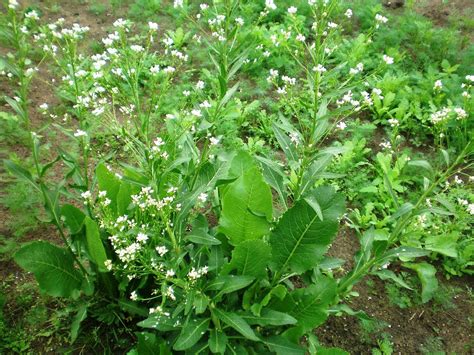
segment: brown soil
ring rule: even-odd
[[[474,288],[474,277],[465,277],[458,279],[447,280],[438,276],[439,282],[448,288],[457,290],[456,295],[452,297],[450,306],[440,306],[431,301],[426,304],[402,309],[391,303],[385,289],[385,283],[376,277],[368,276],[353,288],[360,296],[351,299],[348,304],[354,311],[361,310],[383,325],[371,334],[364,331],[358,319],[353,316],[331,316],[326,324],[317,329],[315,333],[323,344],[329,347],[334,346],[342,348],[353,354],[370,354],[373,348],[377,348],[377,340],[381,340],[381,336],[384,332],[393,344],[394,352],[400,354],[411,354],[432,353],[434,341],[438,347],[437,351],[459,354],[474,354],[474,325],[473,321],[474,311],[474,300],[469,292]],[[353,266],[353,257],[359,246],[357,237],[349,228],[343,227],[329,252],[329,256],[342,258],[348,262],[344,266],[345,273]],[[369,279],[370,286],[366,285]]]
[[[423,0],[416,3],[417,11],[429,18],[436,24],[440,26],[445,26],[449,24],[449,18],[452,16],[456,16],[460,14],[474,13],[474,2],[471,0],[452,0],[448,1],[438,0]]]

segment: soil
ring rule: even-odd
[[[474,299],[470,293],[474,286],[474,277],[466,277],[448,280],[438,276],[440,283],[448,289],[456,290],[456,294],[444,305],[439,305],[432,301],[423,305],[418,305],[403,309],[391,303],[386,291],[384,282],[375,277],[368,276],[353,288],[360,295],[351,299],[347,304],[355,311],[362,310],[382,326],[372,333],[365,332],[359,320],[353,316],[331,316],[325,324],[314,331],[324,346],[342,348],[353,354],[370,354],[372,348],[376,347],[381,334],[387,334],[393,345],[394,352],[398,354],[416,354],[425,353],[430,354],[436,351],[459,354],[474,354],[474,324],[472,318],[474,314]],[[351,269],[353,265],[353,256],[359,248],[357,236],[348,227],[342,227],[339,234],[328,253],[329,256],[341,258],[347,261],[344,267],[344,273]]]
[[[467,292],[467,287],[474,288],[474,279],[470,277],[453,280],[442,280],[445,285],[461,290],[452,300],[453,307],[447,309],[436,306],[433,302],[420,306],[403,309],[391,304],[385,290],[384,283],[377,279],[369,277],[359,283],[354,290],[359,293],[359,297],[353,298],[348,304],[355,310],[363,310],[370,316],[386,324],[379,332],[387,333],[394,345],[395,354],[419,354],[435,339],[440,342],[441,350],[462,354],[474,353],[473,326],[474,303],[471,295]],[[366,334],[357,318],[350,316],[332,316],[324,326],[318,328],[315,332],[322,343],[327,346],[336,346],[347,350],[353,354],[370,354],[372,348],[377,346],[376,334]],[[69,0],[59,2],[61,8],[58,13],[52,12],[50,6],[52,2],[39,0],[30,2],[41,7],[45,19],[53,21],[62,16],[70,24],[76,22],[90,27],[89,37],[96,40],[102,37],[105,31],[120,14],[97,16],[89,12],[89,3]],[[40,114],[34,108],[46,102],[52,106],[57,102],[51,85],[46,85],[55,77],[41,67],[39,72],[32,84],[31,107],[32,130],[38,129],[51,119]],[[418,11],[430,18],[438,25],[446,25],[450,15],[465,11],[474,11],[474,0],[450,0],[447,5],[440,0],[421,2]],[[353,266],[353,257],[359,246],[357,236],[347,228],[342,228],[328,255],[346,260],[342,273],[348,272]],[[16,286],[22,285],[33,281],[32,275],[24,272],[11,260],[0,260],[0,284],[14,290]],[[50,226],[41,225],[37,230],[22,237],[19,242],[41,239],[60,244],[56,231]],[[17,294],[8,294],[4,312],[8,321],[13,322],[24,317],[24,311],[15,302]],[[13,217],[7,209],[0,205],[0,235],[13,239],[13,233],[5,223]],[[43,338],[34,344],[35,352],[42,353],[62,348],[64,343],[50,344],[51,339]],[[29,149],[18,144],[8,147],[8,151],[23,159],[29,157]],[[0,81],[0,92],[12,95],[12,84],[3,77]],[[375,133],[375,142],[373,148],[378,151],[383,132],[378,129]],[[2,169],[0,185],[0,194],[4,195],[4,190],[8,182]],[[1,54],[8,52],[0,48]],[[99,2],[109,4],[108,0]],[[366,285],[369,280],[371,286]],[[55,146],[50,149],[54,152]],[[56,174],[61,174],[59,169]]]

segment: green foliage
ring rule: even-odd
[[[65,250],[48,243],[39,242],[33,242],[22,247],[14,256],[15,261],[26,270],[33,273],[42,291],[52,296],[59,297],[74,297],[80,289],[83,280],[81,274],[74,268],[72,256]]]
[[[39,240],[20,246],[13,256],[19,266],[33,274],[43,294],[64,298],[71,327],[66,334],[71,342],[79,341],[90,320],[97,324],[94,338],[106,333],[107,341],[127,345],[131,336],[137,341],[129,354],[206,353],[346,354],[342,349],[322,347],[313,333],[334,311],[367,320],[368,316],[343,304],[355,295],[354,285],[371,273],[386,282],[391,300],[403,306],[437,299],[436,259],[451,276],[473,273],[471,168],[472,144],[473,81],[467,66],[469,52],[451,30],[439,29],[409,9],[396,18],[384,18],[382,5],[375,1],[357,2],[352,12],[348,3],[333,0],[295,3],[285,0],[273,8],[271,2],[216,1],[211,7],[191,2],[134,1],[128,6],[129,17],[139,20],[138,26],[127,20],[117,20],[109,36],[86,47],[82,43],[88,29],[75,25],[70,29],[60,20],[50,25],[36,19],[36,13],[10,5],[0,23],[1,38],[13,52],[1,60],[0,69],[17,84],[4,100],[15,114],[2,113],[2,134],[10,145],[19,140],[31,149],[33,165],[13,157],[5,162],[5,168],[22,182],[12,184],[2,201],[14,215],[43,204],[47,222],[55,226],[63,247]],[[53,74],[64,79],[53,84],[57,98],[52,106],[30,107],[29,89],[36,65],[51,65]],[[342,275],[337,270],[345,261],[326,255],[343,221],[360,240],[352,268]],[[64,124],[45,125],[30,135],[30,112],[56,119],[56,114],[64,115]],[[393,350],[390,340],[384,336],[372,353],[389,355]],[[30,341],[20,342],[12,338],[8,350],[27,352]],[[92,2],[88,10],[102,16],[108,5]],[[15,234],[24,233],[30,223],[14,220]],[[6,241],[3,248],[5,257],[15,249]],[[118,12],[122,1],[112,1],[112,12]],[[404,271],[396,273],[389,263],[400,265]],[[28,218],[44,216],[37,212],[25,214]],[[44,311],[37,310],[37,317],[45,320]],[[55,149],[41,149],[43,142]],[[350,212],[344,215],[346,198]]]

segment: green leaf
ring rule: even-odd
[[[87,315],[87,311],[88,305],[84,304],[83,304],[81,305],[80,305],[78,310],[76,314],[73,319],[71,326],[71,343],[72,343],[76,340],[79,333],[80,325],[82,321],[86,319]]]
[[[286,325],[291,324],[296,324],[298,320],[288,314],[281,312],[269,309],[264,309],[260,316],[248,315],[241,315],[250,325],[255,325],[255,324],[263,326],[271,325],[276,326]]]
[[[242,276],[227,275],[219,277],[219,279],[223,279],[225,281],[219,293],[222,294],[227,294],[241,289],[244,288],[252,283],[255,279],[253,276]]]
[[[195,296],[194,294],[193,304],[194,305],[196,314],[200,314],[205,312],[209,303],[209,299],[205,294],[198,292],[196,292]]]
[[[210,349],[212,353],[219,353],[224,354],[227,344],[228,340],[227,337],[224,332],[219,331],[216,329],[214,329],[210,331],[210,335],[208,343],[209,345],[209,349]]]
[[[80,232],[84,223],[85,215],[83,212],[76,207],[72,205],[67,204],[61,207],[61,215],[64,222],[69,229],[71,234],[75,234]]]
[[[178,351],[185,350],[191,347],[195,344],[200,340],[207,330],[209,325],[210,319],[193,319],[186,324],[182,329],[180,334],[174,344],[173,349]]]
[[[261,341],[255,334],[253,330],[243,318],[234,313],[226,312],[216,308],[213,312],[214,312],[216,316],[226,324],[234,329],[239,333],[248,339],[255,341]]]
[[[86,216],[85,218],[86,234],[87,246],[91,259],[98,267],[100,271],[105,272],[109,271],[105,267],[105,262],[107,258],[106,252],[101,239],[99,229],[95,221],[90,218],[91,217]]]
[[[74,266],[74,261],[72,255],[66,250],[46,242],[41,241],[37,241],[32,243],[25,245],[14,255],[14,260],[25,270],[33,273],[42,291],[54,297],[71,297],[77,294],[83,281],[83,277],[79,271]]]
[[[117,196],[117,214],[119,215],[123,215],[127,213],[128,208],[132,201],[132,200],[131,196],[139,191],[139,188],[136,186],[134,186],[129,183],[125,181],[122,181],[119,188]]]
[[[299,192],[299,196],[305,195],[307,191],[311,190],[314,186],[317,180],[320,179],[320,175],[332,161],[333,155],[327,154],[316,160],[310,165],[303,175],[302,181]]]
[[[431,251],[437,252],[452,258],[457,258],[458,254],[457,249],[457,244],[458,236],[454,233],[449,234],[437,235],[432,235],[426,238],[425,243],[425,248]]]
[[[400,277],[396,275],[393,271],[387,269],[383,269],[373,273],[373,274],[378,276],[380,279],[385,280],[391,280],[393,281],[402,287],[412,290],[412,288]]]
[[[288,269],[297,273],[302,273],[316,266],[328,248],[336,233],[338,226],[338,218],[344,209],[342,197],[334,192],[333,188],[322,187],[315,190],[312,196],[319,205],[321,209],[323,220],[321,220],[315,210],[304,200],[299,201],[283,215],[274,231],[270,234],[270,243],[272,250],[272,268],[284,272]]]
[[[156,330],[164,332],[176,330],[176,323],[181,320],[163,315],[153,315],[148,318],[136,324],[144,328],[156,329]]]
[[[403,246],[402,247],[398,247],[387,251],[384,255],[381,256],[380,260],[381,262],[388,261],[391,259],[396,258],[402,257],[407,258],[414,258],[429,255],[429,251],[428,251],[418,248]]]
[[[319,276],[315,283],[304,289],[299,289],[288,295],[296,305],[290,313],[292,316],[298,320],[298,326],[305,331],[312,329],[324,323],[328,316],[329,304],[336,298],[336,281],[331,278],[323,276]]]
[[[37,189],[39,189],[37,185],[30,172],[19,165],[10,160],[4,160],[4,163],[7,170],[12,174],[18,178],[31,184]]]
[[[106,197],[110,199],[111,203],[110,206],[115,213],[117,210],[117,196],[119,192],[121,185],[121,181],[111,172],[107,168],[104,164],[99,164],[96,169],[96,175],[98,183],[99,189],[101,191],[106,191]],[[123,201],[120,203],[123,204]]]
[[[140,332],[136,334],[138,339],[137,348],[137,355],[153,355],[157,354],[164,355],[173,354],[167,346],[163,339],[158,338],[155,334],[147,332]]]
[[[297,149],[283,130],[277,123],[273,123],[272,127],[275,137],[277,140],[286,157],[289,162],[297,162],[298,158]]]
[[[287,339],[282,336],[274,336],[264,340],[265,344],[269,347],[270,350],[274,352],[278,355],[304,355],[305,353],[303,348],[297,344],[293,343]]]
[[[232,253],[231,267],[236,269],[240,275],[248,275],[257,278],[262,278],[266,276],[266,268],[271,258],[271,249],[268,244],[261,240],[247,240],[236,246]]]
[[[220,231],[228,237],[231,244],[237,245],[243,241],[251,239],[258,239],[269,233],[270,224],[268,221],[272,219],[272,196],[270,188],[263,180],[261,172],[256,168],[248,170],[234,182],[229,184],[222,199],[222,211],[220,221]]]
[[[436,274],[436,270],[433,265],[424,262],[421,263],[411,264],[406,263],[402,265],[406,267],[416,271],[422,285],[422,302],[425,303],[431,299],[438,288],[438,281],[435,275]]]
[[[201,235],[194,234],[187,236],[187,239],[192,242],[197,244],[208,245],[219,245],[222,243],[218,239],[206,233],[199,234]]]

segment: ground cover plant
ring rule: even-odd
[[[360,323],[359,344],[367,344],[372,353],[391,354],[395,345],[384,324],[356,304],[362,293],[384,294],[398,308],[432,307],[435,313],[457,307],[449,300],[462,292],[467,310],[472,304],[472,275],[474,271],[472,164],[474,69],[470,63],[474,47],[461,39],[460,29],[436,28],[409,3],[397,16],[377,1],[248,1],[230,0],[202,3],[181,1],[91,2],[82,7],[87,16],[114,18],[97,31],[97,23],[80,23],[62,16],[61,4],[23,3],[11,0],[4,3],[0,27],[5,94],[0,134],[6,143],[3,175],[8,185],[1,199],[10,217],[0,251],[6,266],[15,264],[30,276],[25,285],[37,285],[39,299],[17,297],[14,306],[7,296],[13,283],[7,276],[1,291],[0,331],[5,352],[25,352],[37,342],[40,350],[123,352],[131,354],[202,353],[344,354],[361,350],[328,339],[320,332],[336,318],[350,317]],[[16,324],[22,339],[9,329],[11,309],[30,309],[28,321]],[[443,345],[439,332],[429,335],[416,351],[431,352]],[[28,326],[47,321],[49,331],[26,337]],[[472,351],[472,339],[462,334],[456,351]],[[340,255],[332,253],[345,234],[352,238]],[[440,278],[459,280],[463,287],[452,289],[440,283]],[[40,84],[47,93],[39,104],[34,93]],[[458,326],[473,325],[470,317]]]

